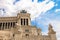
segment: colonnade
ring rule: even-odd
[[[14,28],[16,22],[1,22],[0,25],[0,30],[9,29],[12,27]]]
[[[28,25],[28,19],[21,19],[21,25]]]

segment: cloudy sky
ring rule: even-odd
[[[42,29],[42,33],[45,34],[47,34],[48,30],[48,28],[49,22],[53,27],[53,28],[57,33],[56,32],[57,40],[60,40],[60,7],[59,3],[60,5],[60,0],[0,0],[0,17],[11,16],[16,16],[18,12],[21,12],[19,11],[23,9],[27,10],[27,12],[31,14],[31,25],[35,26],[33,25],[37,26],[37,27]]]

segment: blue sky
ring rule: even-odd
[[[48,31],[48,26],[50,22],[53,27],[53,29],[57,32],[56,36],[57,34],[57,39],[60,40],[60,30],[59,32],[60,28],[60,0],[12,0],[14,1],[10,0],[11,1],[6,0],[2,1],[4,0],[0,0],[0,16],[13,16],[17,15],[18,12],[23,9],[27,10],[29,14],[30,12],[31,16],[31,25],[33,26],[37,26],[37,27],[42,29],[42,32],[46,34]],[[2,4],[3,4],[3,5],[2,6]]]

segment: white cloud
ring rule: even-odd
[[[0,10],[2,8],[3,10],[4,8],[6,13],[2,13],[4,12],[1,10],[2,12],[0,12],[0,16],[1,16],[5,15],[3,16],[11,16],[15,9],[14,10],[14,5],[12,3],[14,2],[11,0],[0,0]],[[1,15],[1,14],[2,14],[2,15]]]
[[[34,17],[38,17],[43,11],[44,13],[54,7],[54,2],[51,1],[47,4],[45,3],[49,1],[44,1],[40,3],[27,1],[25,0],[21,1],[20,1],[16,3],[17,9],[18,10],[23,9],[23,8],[27,10],[31,15],[32,20],[36,18]],[[34,0],[36,1],[38,0]]]
[[[48,34],[47,30],[46,32],[42,32],[42,35],[48,35]]]
[[[6,10],[6,12],[5,17],[7,14],[11,16],[12,15],[13,15],[16,11],[24,9],[28,11],[31,15],[31,18],[32,20],[36,18],[34,17],[38,17],[42,12],[45,12],[49,10],[54,7],[54,2],[47,0],[44,1],[40,3],[35,2],[38,0],[34,0],[34,2],[33,2],[30,0],[21,0],[15,3],[15,5],[13,5],[13,2],[16,0],[11,1],[13,0],[3,0],[5,1],[1,0],[0,3],[0,8],[5,8]],[[47,4],[45,3],[50,2]],[[3,6],[2,4],[3,2]],[[12,13],[13,13],[13,14],[12,14]]]
[[[55,12],[60,12],[60,9],[56,9]]]

